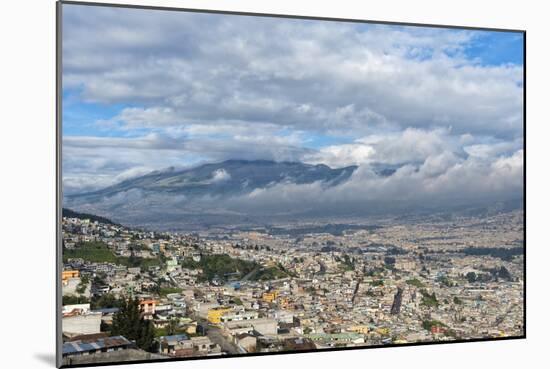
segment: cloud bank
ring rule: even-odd
[[[299,205],[306,209],[324,204],[324,208],[379,206],[467,203],[485,199],[503,200],[523,195],[523,65],[505,61],[488,63],[471,51],[471,45],[490,41],[488,32],[241,16],[87,7],[67,4],[64,8],[63,71],[64,107],[63,167],[65,192],[70,194],[98,189],[151,171],[173,166],[180,168],[232,159],[294,161],[338,167],[358,165],[351,181],[326,190],[321,184],[300,185],[280,184],[225,201],[224,208],[252,213],[259,207],[283,212]],[[213,180],[224,180],[230,173],[213,173]],[[392,168],[391,175],[380,173],[379,168]],[[520,36],[510,33],[511,40]]]

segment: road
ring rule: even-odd
[[[217,344],[221,347],[222,351],[224,351],[230,354],[241,354],[243,353],[238,347],[223,336],[220,329],[212,326],[207,326],[207,335],[213,343]]]
[[[363,278],[361,277],[357,279],[357,283],[355,288],[354,291],[352,299],[352,304],[354,304],[360,287],[360,285],[363,281]]]

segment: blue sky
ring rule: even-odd
[[[468,58],[480,60],[481,64],[486,65],[499,65],[508,64],[523,65],[524,54],[523,43],[523,33],[488,31],[480,31],[476,40],[475,38],[471,43],[467,45],[465,52]]]
[[[442,174],[467,160],[479,160],[479,166],[498,166],[499,161],[516,156],[523,146],[523,41],[521,33],[448,29],[298,20],[64,5],[63,93],[64,181],[66,191],[78,192],[100,188],[129,177],[172,166],[181,167],[229,159],[293,160],[334,166],[412,163],[439,163],[445,167],[430,172]]]

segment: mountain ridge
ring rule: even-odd
[[[109,197],[121,192],[133,190],[141,190],[147,192],[157,192],[181,194],[192,196],[233,195],[246,193],[259,188],[265,188],[278,183],[284,183],[307,184],[319,181],[328,187],[345,182],[358,167],[354,165],[334,169],[324,164],[309,164],[288,161],[280,162],[265,160],[249,160],[231,159],[217,163],[209,163],[190,168],[176,169],[172,167],[162,170],[156,170],[141,176],[134,177],[95,191],[66,195],[68,199]]]

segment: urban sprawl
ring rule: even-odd
[[[214,229],[197,233],[153,232],[121,226],[102,218],[86,217],[63,217],[62,323],[64,364],[76,364],[308,350],[316,349],[491,338],[523,335],[524,277],[523,212],[516,211],[481,217],[461,217],[399,221],[382,220],[374,225],[356,224],[296,224],[244,229]]]

